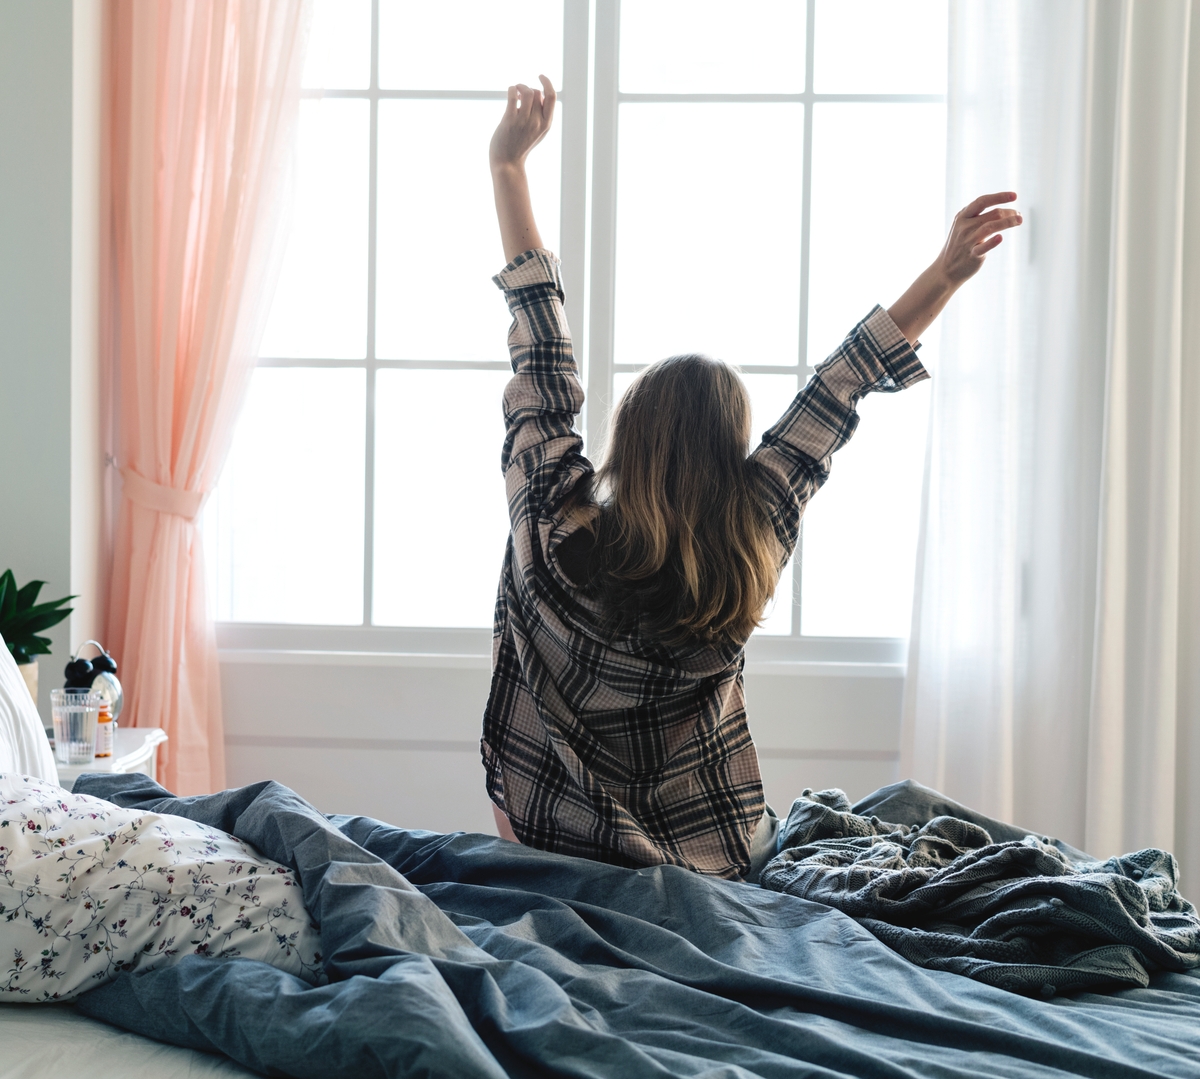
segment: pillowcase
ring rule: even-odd
[[[286,867],[262,857],[250,846],[223,832],[180,817],[124,809],[95,797],[73,794],[35,777],[0,773],[0,1002],[47,1002],[68,1000],[127,971],[157,967],[189,954],[225,958],[240,956],[264,961],[317,985],[324,981],[317,929],[309,919],[298,878]]]
[[[13,657],[0,636],[0,773],[17,772],[58,783],[58,774],[43,724]]]

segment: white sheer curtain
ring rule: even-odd
[[[1017,189],[1026,218],[947,312],[935,385],[903,728],[902,771],[989,814],[1053,834],[1102,856],[1150,845],[1176,850],[1191,880],[1200,880],[1200,12],[1188,0],[952,0],[947,198],[954,209],[982,191]]]

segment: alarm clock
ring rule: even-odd
[[[64,688],[89,690],[98,695],[107,705],[113,720],[118,719],[123,706],[123,690],[116,676],[117,664],[98,641],[90,640],[79,646],[65,670],[66,680]],[[93,646],[101,653],[92,660],[81,658],[79,653],[89,645]]]

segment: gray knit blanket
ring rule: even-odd
[[[806,791],[794,803],[781,833],[781,851],[763,870],[759,883],[764,887],[828,905],[846,913],[911,962],[926,968],[956,972],[1012,991],[1049,997],[1060,991],[1149,985],[1149,975],[1157,970],[1182,971],[1200,965],[1200,921],[1195,908],[1177,892],[1177,864],[1172,854],[1151,848],[1105,861],[1073,861],[1048,839],[1031,835],[1019,841],[997,842],[978,824],[944,815],[920,825],[901,825],[854,814],[842,790]]]

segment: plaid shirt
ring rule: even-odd
[[[584,401],[564,314],[558,260],[546,250],[531,250],[517,257],[495,278],[515,318],[508,337],[514,374],[503,395],[507,432],[501,459],[512,525],[495,610],[492,683],[480,740],[490,798],[507,814],[518,839],[533,847],[629,866],[672,864],[731,879],[747,874],[752,840],[765,807],[757,756],[746,721],[743,687],[744,644],[671,646],[636,635],[609,637],[598,605],[575,584],[555,557],[559,546],[579,525],[562,514],[566,498],[593,470],[573,422]],[[883,308],[876,307],[821,366],[751,456],[763,473],[782,567],[796,545],[803,508],[828,475],[831,454],[848,440],[857,425],[856,402],[869,390],[895,391],[928,376],[913,350]]]

